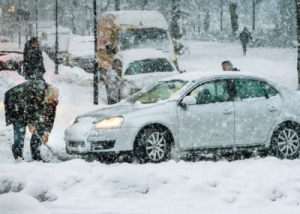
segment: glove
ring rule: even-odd
[[[49,136],[49,132],[44,132],[44,133],[41,139],[42,144],[47,144]]]
[[[28,124],[28,126],[27,126],[29,131],[34,135],[37,133],[36,130],[36,129],[32,124]]]

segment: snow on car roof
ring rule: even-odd
[[[94,36],[75,36],[70,39],[70,43],[75,44],[83,42],[94,42]]]
[[[23,45],[24,45],[23,43],[20,49],[19,46],[17,43],[9,42],[3,42],[5,43],[0,43],[0,51],[14,51],[23,52]]]
[[[113,11],[109,12],[105,12],[100,16],[107,16],[111,15],[115,17],[115,21],[114,21],[116,25],[128,25],[137,26],[140,28],[149,28],[153,27],[160,28],[167,30],[168,30],[168,25],[164,17],[160,12],[156,11]]]
[[[115,58],[121,59],[124,63],[125,62],[129,63],[138,60],[148,59],[155,58],[163,58],[167,59],[166,55],[161,51],[154,49],[150,48],[146,48],[144,49],[133,49],[124,51],[120,51],[116,56]]]
[[[68,52],[73,55],[76,56],[89,56],[94,55],[94,37],[92,36],[77,36],[70,38],[68,46]]]
[[[1,62],[14,61],[23,61],[23,54],[12,53],[8,53],[8,54],[1,56],[0,55],[0,60]]]

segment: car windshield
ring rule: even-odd
[[[162,50],[167,50],[170,46],[168,37],[167,32],[166,30],[155,28],[147,28],[143,29],[135,29],[119,30],[118,33],[118,47],[120,51],[124,50],[140,48],[154,48]]]
[[[125,75],[132,75],[148,73],[159,72],[170,72],[174,71],[174,69],[167,59],[159,58],[157,59],[147,59],[143,60],[135,61],[129,64],[129,66],[125,72]]]
[[[144,104],[151,103],[155,103],[159,101],[168,99],[169,98],[182,88],[188,81],[178,80],[169,80],[171,81],[167,81],[159,82],[155,85],[149,88],[145,91],[142,91],[128,98],[126,101],[131,103],[140,102]]]

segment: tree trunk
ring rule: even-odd
[[[237,35],[236,34],[237,29],[238,31],[238,15],[236,13],[237,4],[235,3],[230,3],[229,8],[230,8],[231,24],[233,36]]]
[[[120,11],[120,0],[115,0],[115,9],[116,11]]]
[[[220,18],[220,29],[222,32],[223,28],[223,0],[221,0],[221,5]]]
[[[180,39],[182,35],[181,36],[180,31],[179,22],[178,24],[181,15],[180,6],[180,0],[172,0],[172,12],[171,29],[171,33],[172,37],[176,39]]]
[[[141,8],[143,10],[145,10],[146,5],[147,7],[148,1],[149,0],[142,0],[142,1],[141,5],[142,3]]]
[[[255,3],[256,5],[255,0],[251,0],[254,2],[252,2],[253,6],[252,10],[253,9],[252,13],[253,11],[252,24],[252,30],[255,30],[255,5],[256,7]]]
[[[204,29],[207,34],[207,32],[210,26],[210,15],[209,11],[207,12],[206,13],[204,21]]]

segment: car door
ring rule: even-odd
[[[280,113],[282,103],[282,99],[278,92],[274,88],[268,84],[262,81],[250,79],[237,79],[233,82],[235,82],[236,95],[234,103],[235,109],[235,139],[236,145],[249,145],[262,144],[266,140],[271,129]]]
[[[178,124],[178,128],[180,147],[184,149],[207,148],[229,146],[234,145],[234,115],[233,96],[230,96],[229,85],[229,81],[225,80],[218,80],[214,81],[208,82],[199,85],[189,93],[186,95],[196,98],[197,103],[193,105],[183,106],[179,104],[177,108]]]

